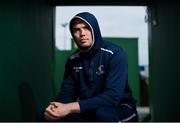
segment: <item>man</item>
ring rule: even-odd
[[[73,38],[79,49],[69,57],[66,64],[64,78],[61,90],[57,99],[56,102],[51,102],[44,112],[44,116],[47,121],[119,121],[138,121],[138,118],[136,108],[136,102],[132,96],[131,91],[128,85],[128,71],[127,60],[126,55],[122,48],[110,43],[104,41],[102,38],[98,23],[94,15],[87,12],[83,12],[76,15],[70,22],[70,30]]]

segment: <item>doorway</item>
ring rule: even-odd
[[[56,48],[55,55],[56,69],[56,73],[59,72],[55,76],[55,83],[56,87],[59,87],[61,81],[62,81],[64,69],[64,65],[67,57],[73,52],[70,52],[74,49],[74,45],[69,31],[69,22],[72,17],[76,14],[83,11],[87,11],[92,13],[96,16],[99,23],[102,35],[105,38],[111,38],[112,40],[116,39],[122,42],[131,42],[124,45],[129,45],[127,47],[127,52],[133,52],[133,53],[137,52],[137,54],[131,54],[131,56],[135,56],[133,60],[132,64],[135,63],[136,72],[132,71],[134,68],[130,69],[130,73],[134,75],[130,79],[134,82],[137,80],[139,82],[131,85],[132,86],[134,95],[137,101],[137,104],[139,108],[140,115],[144,118],[146,113],[149,113],[149,82],[148,80],[149,76],[148,67],[149,69],[148,43],[148,24],[146,19],[147,15],[146,11],[147,7],[145,6],[56,6],[55,32],[55,42]],[[129,51],[129,49],[132,49],[135,48],[133,51]],[[134,44],[132,46],[132,40]],[[59,88],[56,88],[57,92]],[[121,42],[120,45],[123,45]],[[134,57],[129,57],[132,58]]]

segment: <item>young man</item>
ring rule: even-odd
[[[123,49],[113,44],[107,42],[103,40],[101,34],[98,23],[94,15],[87,12],[83,12],[76,15],[70,22],[70,30],[73,38],[79,49],[69,57],[66,64],[65,71],[64,79],[62,85],[62,87],[56,102],[51,102],[44,112],[44,118],[48,121],[112,121],[138,121],[138,118],[136,108],[136,102],[132,96],[131,90],[128,85],[128,68],[126,55]]]

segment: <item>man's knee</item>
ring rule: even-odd
[[[109,107],[100,107],[102,108],[98,108],[96,111],[96,119],[99,121],[110,121],[108,122],[118,121],[119,120],[118,117],[117,110],[116,112],[115,108]]]
[[[136,122],[138,121],[138,117],[136,111],[126,106],[121,106],[121,108],[109,107],[102,107],[97,109],[96,112],[96,119],[99,121],[117,122],[122,121],[134,121],[132,122],[136,121]]]

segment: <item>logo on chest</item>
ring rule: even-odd
[[[104,73],[105,72],[104,69],[104,65],[100,65],[97,70],[96,73],[98,75],[100,75]]]
[[[73,70],[75,70],[75,72],[78,72],[82,69],[84,68],[80,66],[75,66],[74,65]]]

